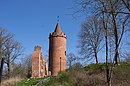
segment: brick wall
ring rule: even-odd
[[[56,27],[54,32],[50,33],[49,40],[49,71],[51,71],[51,75],[57,76],[56,75],[61,71],[65,71],[66,69],[66,34],[61,31],[59,23],[57,23]]]
[[[41,47],[39,46],[35,46],[34,51],[32,55],[32,78],[34,78],[43,77],[47,75],[47,71],[48,72],[46,67],[47,65],[45,57],[42,55]]]

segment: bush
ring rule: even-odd
[[[126,63],[122,62],[122,63],[119,64],[121,65],[116,66],[113,71],[113,77],[114,75],[113,82],[114,83],[119,83],[123,86],[123,85],[126,86],[130,86],[130,63]]]
[[[74,68],[72,69],[71,69],[66,72],[61,72],[57,77],[51,76],[50,81],[46,82],[43,86],[101,86],[102,84],[104,85],[106,84],[105,77],[102,76],[104,75],[98,74],[97,75],[93,74],[89,75],[89,74],[88,72],[83,70],[83,68],[76,68],[76,69]]]
[[[94,73],[98,74],[104,71],[105,69],[105,64],[99,63],[101,64],[91,64],[86,67],[85,66],[85,70],[89,72],[90,75]]]

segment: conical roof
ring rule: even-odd
[[[60,26],[60,24],[58,22],[55,28],[55,31],[53,31],[57,34],[62,33]]]
[[[63,30],[61,30],[59,22],[56,24],[56,26],[54,32],[50,33],[49,38],[54,37],[62,37],[66,38],[66,36],[64,32],[61,31]]]

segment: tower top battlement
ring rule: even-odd
[[[67,38],[66,34],[63,32],[62,31],[60,27],[60,24],[58,22],[55,28],[54,32],[50,33],[49,38],[52,37],[62,37]]]

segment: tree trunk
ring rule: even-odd
[[[8,80],[10,77],[10,61],[9,59],[7,63],[8,73]]]
[[[105,37],[106,43],[106,72],[107,82],[108,86],[111,86],[111,74],[112,72],[110,70],[108,60],[108,41],[107,32],[107,28],[106,28],[105,32],[106,30],[105,34],[106,33]]]
[[[106,70],[107,84],[109,86],[111,86],[111,78],[110,73],[111,75],[110,71],[111,72],[109,68],[108,59],[108,33],[107,22],[106,24],[104,18],[105,20],[104,16],[104,12],[103,14],[103,25],[105,32],[105,41],[106,47],[105,45],[106,49]],[[104,3],[103,6],[104,8]]]
[[[95,54],[96,64],[98,64],[98,59],[97,52],[95,52]]]
[[[114,62],[115,60],[115,65],[118,65],[119,64],[118,59],[119,61],[119,56],[118,47],[116,45],[115,53]]]
[[[0,74],[0,83],[1,85],[2,75],[4,63],[4,59],[6,58],[2,58],[1,63]]]
[[[115,64],[119,65],[118,64],[119,53],[118,50],[118,32],[116,22],[115,17],[116,19],[116,15],[112,13],[113,22],[114,26],[114,30],[115,40],[115,46],[116,46],[115,50],[115,54],[114,58]]]
[[[108,57],[108,44],[107,31],[107,27],[105,30],[106,36],[105,34],[106,46],[106,74],[108,86],[111,86],[110,79],[109,73],[110,75],[109,70]]]

